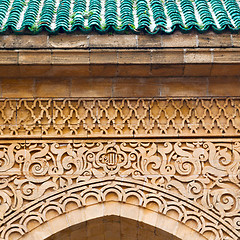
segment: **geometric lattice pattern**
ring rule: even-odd
[[[45,137],[79,137],[83,138],[90,137],[151,137],[202,136],[234,136],[240,133],[240,98],[206,98],[196,99],[198,98],[165,99],[167,98],[153,99],[76,99],[72,98],[66,99],[51,99],[10,99],[0,100],[0,138]]]

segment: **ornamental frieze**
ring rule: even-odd
[[[2,239],[8,239],[8,234],[16,228],[21,232],[27,232],[27,225],[23,225],[28,216],[38,216],[39,221],[44,221],[45,208],[54,208],[59,207],[63,212],[68,201],[76,201],[79,206],[86,205],[88,196],[95,196],[99,202],[104,201],[104,189],[110,188],[114,191],[119,193],[119,200],[124,201],[131,195],[138,196],[142,199],[141,204],[147,204],[149,197],[159,204],[159,211],[166,214],[173,209],[179,213],[180,222],[189,219],[194,219],[197,231],[204,233],[209,231],[215,234],[216,239],[236,239],[240,232],[240,139],[232,140],[210,139],[202,140],[196,139],[176,140],[172,139],[152,140],[95,140],[73,140],[39,141],[35,140],[23,141],[12,140],[8,142],[1,141],[0,146],[0,231]]]
[[[0,100],[0,138],[43,138],[64,137],[69,138],[73,137],[77,138],[96,137],[111,137],[115,138],[122,137],[150,137],[201,136],[232,136],[240,133],[240,98],[200,98],[179,98],[169,99],[165,98],[141,99],[78,99],[71,98],[67,99],[59,99],[49,98],[47,99],[8,99]]]
[[[115,194],[118,202],[134,204],[145,207],[154,201],[155,210],[190,226],[208,239],[222,240],[239,239],[240,231],[240,142],[238,136],[240,129],[240,98],[198,98],[118,99],[53,99],[8,99],[0,100],[0,159],[0,240],[17,239],[15,233],[23,235],[31,230],[30,226],[36,223],[41,224],[48,220],[48,212],[54,211],[60,215],[68,211],[69,207],[75,205],[79,208],[90,205],[92,201],[99,203],[109,201],[108,193]],[[137,201],[128,200],[137,197]]]

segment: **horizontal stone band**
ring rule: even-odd
[[[238,136],[240,129],[240,98],[209,98],[204,99],[190,98],[169,99],[165,98],[153,99],[76,99],[72,98],[66,99],[59,99],[49,98],[47,99],[21,99],[17,100],[11,99],[0,100],[0,138],[82,138],[96,138],[148,137],[159,137],[194,136],[198,137],[215,136],[227,136],[231,137]]]

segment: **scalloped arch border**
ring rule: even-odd
[[[207,240],[201,234],[193,230],[187,226],[177,221],[162,214],[158,213],[146,208],[139,206],[135,206],[127,203],[109,202],[104,202],[106,203],[101,203],[76,209],[72,211],[65,213],[54,218],[49,221],[44,223],[31,231],[25,234],[20,240],[37,240],[39,239],[44,240],[48,240],[51,236],[64,230],[73,228],[76,229],[78,225],[86,221],[92,220],[108,216],[117,216],[121,218],[125,218],[144,223],[153,227],[161,230],[167,233],[171,236],[186,240],[198,239],[199,240]]]
[[[66,214],[74,214],[74,211],[86,211],[84,209],[91,209],[85,216],[85,220],[92,219],[86,216],[91,212],[96,214],[93,206],[99,206],[101,203],[103,207],[99,214],[94,217],[102,217],[105,209],[105,214],[109,215],[115,214],[111,208],[107,210],[104,206],[110,202],[114,202],[114,204],[121,204],[118,206],[128,205],[132,208],[138,208],[139,214],[143,209],[155,212],[155,216],[164,215],[172,221],[176,221],[181,225],[185,225],[187,221],[193,220],[197,222],[195,229],[191,228],[191,239],[194,232],[200,234],[205,239],[223,239],[226,234],[232,239],[238,239],[238,232],[229,224],[221,219],[213,213],[208,211],[198,204],[180,195],[175,195],[169,191],[149,184],[145,184],[139,181],[131,179],[124,179],[115,177],[107,177],[104,179],[96,179],[92,180],[87,183],[79,183],[63,189],[54,191],[49,194],[22,207],[22,208],[6,217],[2,225],[4,230],[1,233],[1,239],[8,239],[12,233],[17,232],[24,236],[19,239],[33,239],[28,237],[28,232],[41,231],[38,226],[35,231],[28,228],[29,222],[33,220],[38,222],[40,227],[46,222],[55,221],[47,219],[47,212],[50,210],[56,211],[57,215],[62,218]],[[153,221],[154,218],[150,215],[149,220],[144,220],[144,218],[148,218],[148,214],[139,215],[137,220],[136,214],[128,209],[126,214],[134,214],[135,220],[142,221],[151,225],[149,221]],[[74,202],[77,206],[77,210],[67,212],[67,203]],[[178,213],[178,217],[174,219],[168,217],[169,210]],[[154,210],[149,207],[149,203],[153,203],[158,207]],[[130,197],[134,198],[135,201],[129,202]],[[84,221],[84,214],[79,217]],[[164,226],[158,226],[165,231]],[[121,216],[132,218],[126,215]],[[183,239],[186,240],[185,236]]]

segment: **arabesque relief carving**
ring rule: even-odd
[[[52,209],[58,209],[59,215],[66,210],[66,205],[71,202],[75,202],[79,207],[88,204],[88,197],[92,196],[96,198],[98,202],[106,201],[106,195],[110,192],[115,192],[119,197],[119,201],[127,201],[129,196],[137,196],[140,205],[145,206],[152,201],[158,204],[159,212],[167,214],[175,210],[178,214],[178,220],[184,222],[191,221],[195,222],[195,229],[203,234],[213,233],[217,239],[238,239],[240,233],[240,138],[235,141],[216,139],[201,140],[197,139],[176,140],[172,139],[152,140],[92,140],[38,141],[34,140],[21,142],[16,140],[9,142],[0,142],[0,197],[1,201],[0,208],[0,231],[2,239],[8,239],[10,234],[15,231],[23,234],[28,231],[28,222],[34,219],[41,223],[46,221],[46,212]]]
[[[13,138],[46,137],[77,137],[81,138],[86,137],[133,137],[162,136],[166,137],[185,136],[230,136],[240,133],[240,98],[203,98],[155,99],[76,99],[72,98],[66,99],[56,99],[19,99],[15,100],[11,99],[0,100],[0,137],[3,138],[9,137]]]

